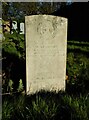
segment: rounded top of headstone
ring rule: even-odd
[[[39,18],[42,19],[42,18],[46,19],[50,18],[48,19],[56,19],[58,22],[58,20],[65,21],[67,22],[67,18],[59,16],[49,15],[43,14],[45,15],[36,15],[26,16],[24,17],[31,20],[35,18]]]
[[[52,24],[57,23],[58,24],[59,22],[62,27],[63,25],[68,23],[68,19],[60,16],[47,15],[43,14],[45,15],[37,15],[25,16],[25,23],[26,21],[29,25],[29,22],[32,22],[34,25],[35,20],[38,24],[40,22],[44,22],[49,21],[54,23]]]

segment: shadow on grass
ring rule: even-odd
[[[88,110],[89,106],[88,103],[89,98],[87,94],[86,98],[85,96],[73,97],[71,94],[71,96],[66,93],[61,91],[57,93],[55,92],[44,91],[40,91],[35,94],[31,95],[26,95],[20,94],[20,95],[4,96],[3,98],[2,119],[3,120],[67,120],[65,119],[72,120],[88,120]]]

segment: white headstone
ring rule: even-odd
[[[16,30],[17,28],[17,21],[13,21],[12,24],[12,29]]]
[[[20,34],[24,34],[24,23],[20,23],[20,32],[21,30]]]
[[[67,20],[66,18],[48,15],[34,15],[32,16],[27,16],[25,17],[26,37],[26,80],[26,91],[28,94],[32,94],[39,91],[43,89],[44,90],[51,91],[55,91],[57,92],[61,90],[65,90],[65,85],[66,67],[66,59],[67,41]]]

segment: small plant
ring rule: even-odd
[[[10,120],[11,117],[14,110],[13,106],[12,102],[11,104],[8,100],[5,100],[2,106],[2,120]]]
[[[24,88],[22,81],[22,79],[20,79],[19,84],[19,86],[17,90],[18,90],[18,92],[22,91]]]
[[[8,87],[9,87],[9,91],[12,92],[13,90],[13,81],[11,80],[9,80]]]

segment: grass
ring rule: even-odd
[[[85,42],[73,41],[68,41],[67,43],[67,47],[69,52],[72,51],[70,52],[75,52],[85,54],[87,54],[85,55],[89,54],[89,42]]]
[[[11,96],[5,97],[3,101],[2,114],[2,120],[67,120],[65,119],[72,120],[89,120],[89,97],[88,95],[84,96],[80,95],[76,97],[75,98],[72,94],[71,96],[66,93],[61,92],[57,93],[53,92],[42,91],[33,95],[27,96],[28,95]]]
[[[67,70],[68,80],[66,86],[66,92],[59,92],[59,93],[44,91],[40,91],[40,92],[33,95],[29,95],[29,96],[23,94],[17,95],[9,95],[3,96],[2,113],[2,120],[89,120],[89,54],[89,42],[88,42],[69,41],[68,40],[67,59]]]
[[[68,77],[67,86],[67,92],[72,94],[76,93],[77,94],[83,93],[81,94],[89,93],[89,86],[88,88],[89,82],[89,42],[85,42],[73,41],[68,41],[67,50],[67,73]]]

